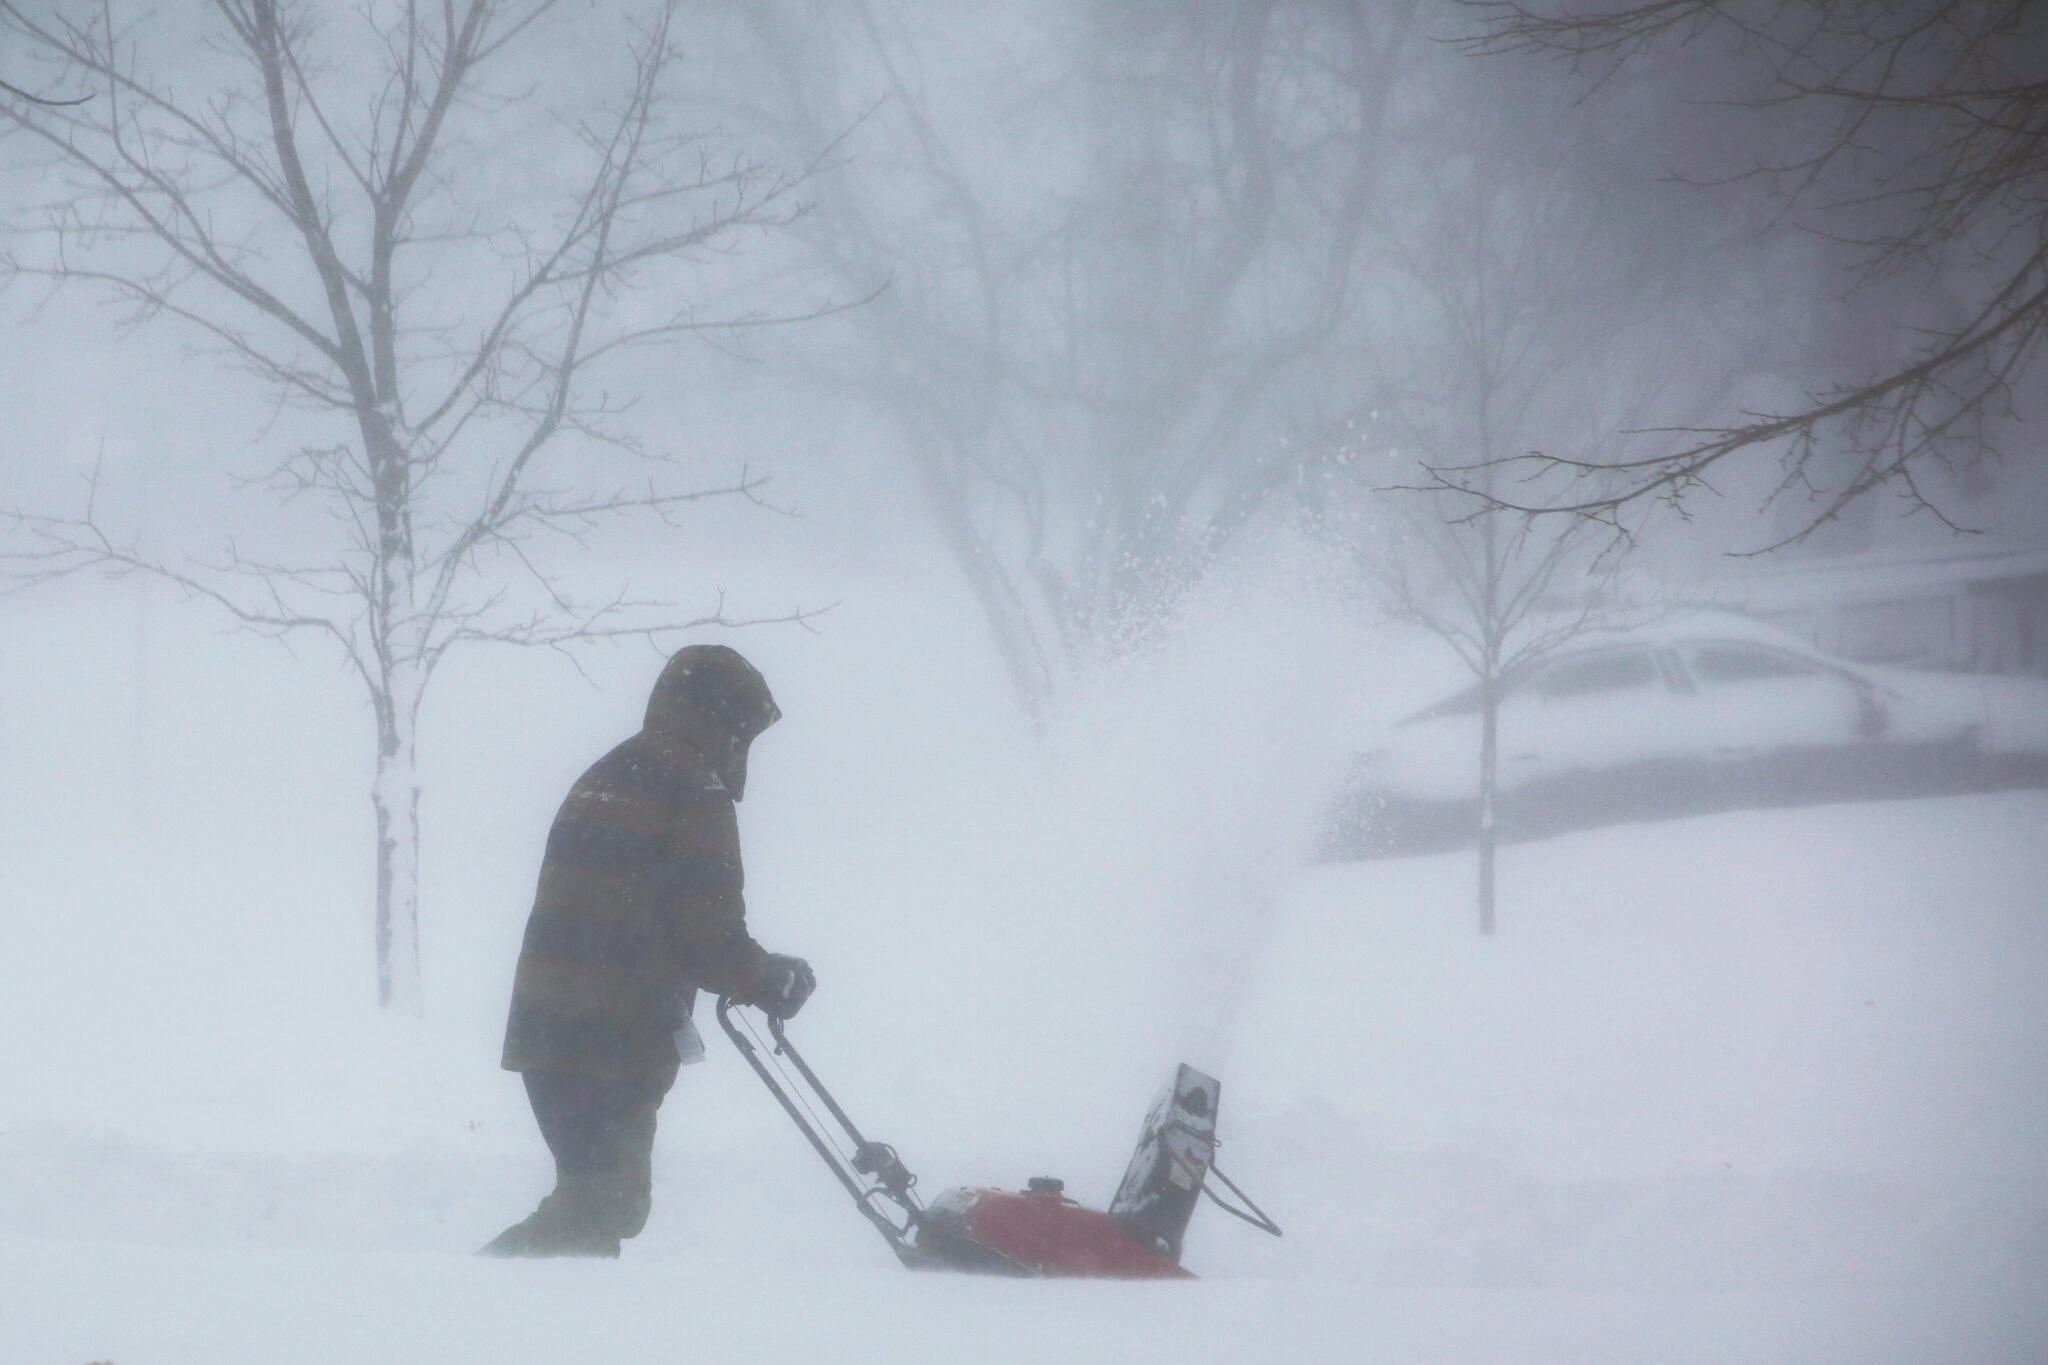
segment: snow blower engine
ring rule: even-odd
[[[1227,1212],[1277,1237],[1282,1230],[1215,1165],[1218,1080],[1183,1064],[1144,1121],[1139,1143],[1107,1213],[1065,1198],[1062,1180],[1033,1177],[1022,1192],[976,1187],[950,1189],[926,1204],[914,1191],[917,1182],[890,1145],[866,1140],[786,1036],[782,1022],[767,1015],[767,1038],[728,996],[717,1001],[719,1025],[905,1267],[1030,1277],[1084,1277],[1132,1279],[1194,1278],[1180,1263],[1184,1235],[1198,1199],[1205,1195]],[[1227,1188],[1242,1207],[1215,1194],[1211,1179]]]

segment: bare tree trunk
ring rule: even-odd
[[[1479,930],[1482,935],[1493,935],[1496,927],[1495,899],[1497,834],[1495,809],[1498,768],[1498,732],[1499,690],[1497,673],[1491,671],[1481,681],[1482,696],[1478,818],[1478,904]]]
[[[376,968],[379,1006],[418,1015],[423,1006],[418,945],[419,876],[419,784],[416,760],[416,712],[407,697],[386,695],[378,699],[378,750],[371,797],[376,819],[377,896],[375,915]]]
[[[1496,802],[1498,771],[1498,730],[1504,641],[1513,622],[1505,618],[1504,590],[1511,586],[1503,582],[1513,555],[1504,556],[1498,517],[1483,517],[1483,580],[1479,596],[1483,616],[1481,662],[1481,723],[1477,898],[1480,935],[1490,937],[1496,931]],[[1489,367],[1479,370],[1477,400],[1477,432],[1482,456],[1490,460],[1495,444],[1495,370]],[[1482,331],[1480,354],[1487,354]],[[1493,477],[1490,471],[1485,475],[1489,488]],[[1479,275],[1483,291],[1486,275]]]

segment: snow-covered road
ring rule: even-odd
[[[1280,1243],[1205,1211],[1190,1236],[1191,1286],[1035,1285],[902,1275],[719,1041],[664,1109],[654,1222],[616,1265],[504,1265],[466,1255],[540,1192],[545,1163],[512,1079],[493,1070],[490,1011],[444,1011],[424,1025],[276,1010],[240,1030],[203,996],[74,1001],[95,970],[48,925],[48,969],[10,994],[0,1045],[0,1362],[37,1362],[841,1360],[2014,1361],[2040,1358],[2048,1330],[2048,943],[2048,795],[2004,795],[1731,815],[1577,835],[1505,853],[1501,937],[1484,944],[1465,925],[1468,865],[1460,855],[1303,871],[1260,933],[1225,924],[1218,941],[1247,945],[1203,1030],[1149,1027],[1150,1005],[1114,1038],[1085,997],[1009,1003],[989,993],[1033,975],[1012,961],[932,979],[916,1003],[867,998],[868,963],[843,960],[804,1026],[808,1052],[874,1134],[896,1142],[930,1189],[1059,1173],[1083,1199],[1104,1200],[1164,1064],[1205,1037],[1225,1083],[1223,1163],[1289,1227]],[[918,936],[929,960],[958,950],[936,922]],[[1180,964],[1203,962],[1199,924]]]
[[[1388,1288],[1345,1278],[1236,1280],[1149,1286],[991,1281],[809,1264],[733,1263],[711,1247],[683,1257],[600,1264],[492,1264],[439,1254],[208,1251],[0,1238],[0,1275],[9,1286],[4,1358],[11,1364],[219,1365],[238,1362],[566,1365],[570,1362],[841,1361],[856,1365],[1190,1362],[1468,1362],[1885,1361],[2006,1363],[2038,1358],[1996,1289],[1935,1284],[1909,1301],[1881,1290],[1538,1290],[1478,1287]]]

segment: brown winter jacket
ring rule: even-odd
[[[552,826],[516,973],[501,1064],[508,1070],[566,1072],[669,1084],[679,1060],[671,1037],[695,989],[746,996],[761,976],[766,954],[746,932],[734,792],[743,781],[744,744],[738,774],[725,732],[673,688],[658,686],[643,729],[599,760],[573,785]]]

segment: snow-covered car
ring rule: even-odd
[[[1857,664],[1823,654],[1781,631],[1737,614],[1700,612],[1631,629],[1590,633],[1503,680],[1498,719],[1497,827],[1508,837],[1721,809],[2048,784],[2048,680],[1934,672]],[[1452,845],[1470,838],[1476,827],[1481,721],[1480,690],[1475,684],[1399,721],[1361,758],[1332,808],[1323,851],[1331,857],[1358,857]]]

